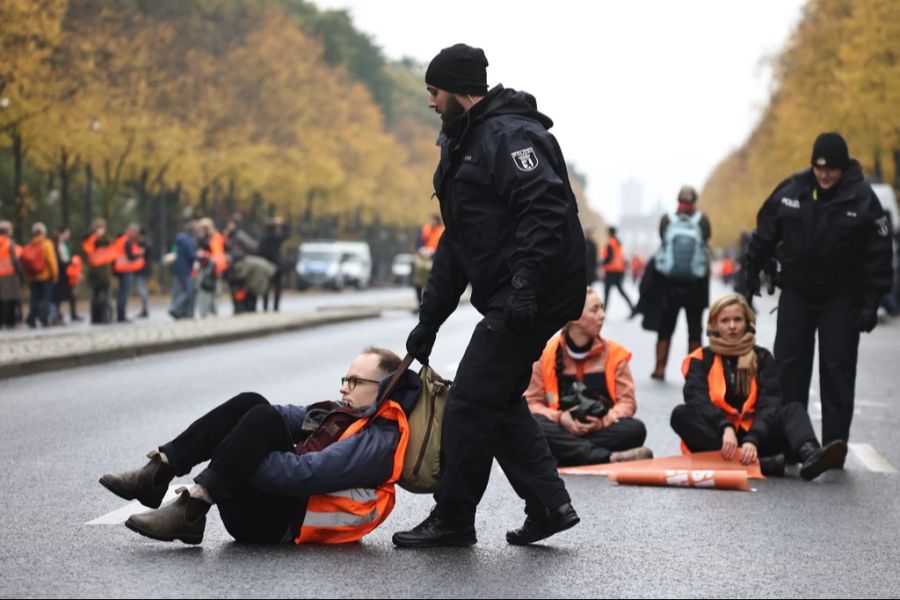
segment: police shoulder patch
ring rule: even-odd
[[[517,168],[524,172],[529,172],[534,170],[539,164],[538,158],[532,146],[511,153],[511,155]]]
[[[877,228],[877,233],[882,237],[888,237],[890,233],[889,221],[887,216],[883,216],[875,221]]]

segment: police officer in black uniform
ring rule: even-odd
[[[856,370],[860,332],[871,332],[877,324],[878,300],[890,289],[892,276],[890,233],[886,216],[872,189],[864,180],[859,162],[850,158],[847,143],[840,134],[831,132],[819,135],[815,142],[811,159],[812,167],[795,174],[781,183],[761,208],[746,258],[748,295],[759,295],[759,274],[774,256],[780,264],[780,296],[774,353],[778,364],[784,402],[799,402],[807,406],[813,365],[816,331],[819,337],[820,379],[824,444],[839,440],[848,441],[854,406]]]
[[[433,180],[446,228],[434,256],[432,271],[423,293],[419,322],[408,338],[407,349],[420,362],[427,362],[440,325],[452,314],[466,285],[472,284],[472,303],[482,315],[458,368],[444,416],[442,446],[443,468],[441,488],[435,495],[436,507],[428,518],[412,530],[394,534],[394,544],[407,547],[464,546],[476,543],[474,524],[476,507],[486,488],[495,456],[517,494],[527,502],[525,526],[506,534],[510,544],[528,544],[574,526],[579,521],[540,428],[530,413],[523,395],[528,385],[532,368],[552,334],[582,313],[586,276],[584,239],[562,152],[549,130],[553,121],[537,111],[534,97],[499,85],[488,91],[486,83],[487,60],[482,50],[459,43],[440,52],[429,65],[425,78],[430,97],[429,106],[441,114],[443,126],[439,141],[442,155]]]

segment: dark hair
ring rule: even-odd
[[[362,354],[373,354],[379,357],[378,367],[382,370],[385,376],[390,374],[399,369],[401,361],[400,357],[392,351],[384,348],[373,346],[368,346],[362,350]]]

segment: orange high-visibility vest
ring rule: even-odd
[[[114,272],[119,273],[131,273],[139,271],[145,267],[145,259],[143,249],[135,242],[129,239],[126,234],[123,234],[116,239],[113,245],[121,245],[121,251],[116,256],[113,267]],[[135,257],[133,260],[128,258],[127,248],[131,247],[132,253]]]
[[[371,417],[359,419],[350,425],[339,439],[344,439],[359,432],[371,419],[384,418],[397,421],[400,429],[400,439],[394,454],[394,467],[390,478],[376,489],[370,488],[358,488],[310,496],[306,512],[299,534],[294,540],[296,544],[309,543],[337,544],[357,541],[380,525],[390,515],[395,503],[394,483],[400,478],[409,437],[409,428],[406,415],[401,406],[393,400],[386,400]]]
[[[603,265],[605,272],[610,273],[623,273],[625,270],[625,263],[622,248],[620,243],[616,238],[610,237],[608,241],[608,247],[603,250],[603,259],[606,259],[607,248],[611,248],[613,257],[610,262]]]
[[[212,234],[209,242],[211,257],[215,264],[216,275],[219,276],[229,267],[225,251],[225,236],[221,233],[217,231]]]
[[[115,243],[103,247],[97,248],[97,240],[98,236],[96,232],[90,235],[83,241],[82,246],[89,265],[95,267],[113,263],[117,258],[119,253],[124,251],[124,245]]]
[[[5,237],[0,238],[0,277],[16,274],[12,256],[15,251],[13,249],[14,245],[9,237],[3,236]]]
[[[438,246],[441,237],[445,229],[443,225],[431,225],[430,223],[423,226],[421,234],[422,240],[422,247],[428,248],[432,250],[436,250]]]
[[[736,432],[740,430],[749,431],[754,420],[758,391],[756,376],[751,381],[750,390],[740,412],[728,403],[725,398],[726,392],[726,385],[722,357],[716,354],[708,375],[708,385],[711,402],[726,414],[727,419],[731,422]],[[689,368],[691,359],[695,358],[702,361],[704,349],[700,348],[684,358],[682,365],[682,373],[686,378]]]
[[[557,364],[557,353],[563,338],[563,333],[561,332],[552,337],[546,346],[541,358],[541,362],[545,392],[547,396],[549,406],[555,410],[559,410],[559,383],[556,370]],[[632,353],[625,347],[611,340],[604,340],[607,352],[607,359],[604,367],[606,384],[610,395],[610,399],[615,403],[617,399],[616,388],[616,376],[619,365],[631,359]],[[595,346],[582,361],[576,361],[576,369],[581,366],[582,372],[577,375],[580,379],[583,375],[583,365],[587,359],[600,354],[603,350],[603,346]]]

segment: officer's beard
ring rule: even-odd
[[[451,134],[456,127],[460,119],[465,113],[466,111],[462,104],[458,101],[455,95],[450,95],[448,98],[448,103],[445,111],[441,113],[441,118],[443,125],[443,130],[449,134]]]

